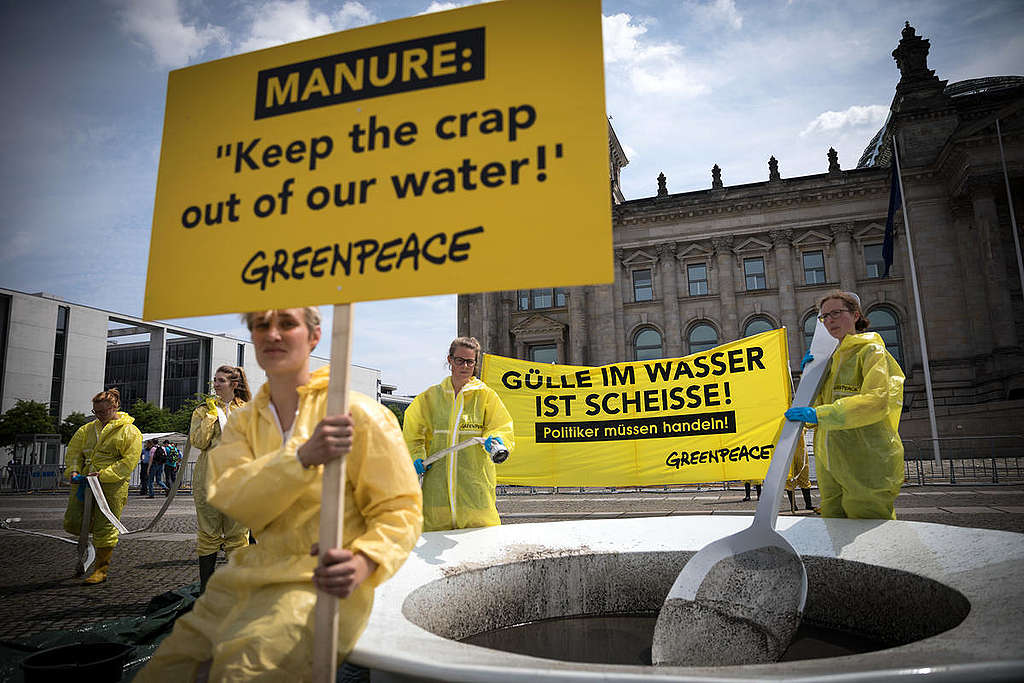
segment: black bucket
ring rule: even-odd
[[[80,643],[50,648],[31,655],[22,662],[25,683],[66,683],[70,680],[88,681],[92,683],[101,683],[114,682],[122,680],[123,667],[134,646],[121,643],[101,642],[97,643]]]

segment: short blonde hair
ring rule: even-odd
[[[120,409],[120,391],[116,388],[110,388],[112,389],[105,390],[95,395],[92,399],[92,403],[106,402],[111,403],[115,409]]]
[[[303,321],[310,333],[321,324],[321,318],[318,307],[313,306],[302,307],[303,315]],[[267,309],[267,310],[244,313],[241,317],[250,332],[256,323],[267,318],[277,310],[284,310],[282,309]]]

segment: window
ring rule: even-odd
[[[811,312],[804,321],[803,327],[804,347],[805,352],[810,349],[817,323],[816,312]]]
[[[638,302],[653,300],[653,289],[650,269],[636,270],[632,274],[633,278],[634,300]]]
[[[529,358],[532,362],[543,363],[557,363],[557,346],[554,344],[543,344],[541,345],[533,345],[529,347]]]
[[[765,318],[754,318],[745,325],[743,337],[747,337],[762,333],[774,329],[773,323],[769,320]]]
[[[523,290],[518,291],[519,307],[520,310],[541,309],[566,306],[568,290],[565,288],[541,288],[543,289]]]
[[[872,244],[863,246],[864,261],[865,263],[866,274],[868,278],[880,278],[885,271],[884,259],[882,254],[883,244]]]
[[[687,266],[688,287],[690,296],[696,296],[707,295],[709,291],[708,287],[707,268],[706,264],[694,264]]]
[[[66,306],[59,306],[57,314],[53,366],[49,407],[49,414],[59,419],[61,414],[62,393],[65,369],[65,362],[67,346],[68,326],[70,308]]]
[[[812,251],[803,253],[803,266],[804,270],[805,284],[822,284],[826,282],[823,251]]]
[[[237,358],[236,367],[244,367],[245,349],[244,344],[237,344]]]
[[[764,261],[762,257],[744,259],[744,269],[746,285],[747,290],[766,289],[766,283]]]
[[[0,295],[0,395],[2,395],[3,383],[3,379],[6,373],[6,353],[9,324],[9,317],[11,306],[11,297],[7,295]]]
[[[902,368],[903,363],[900,332],[897,318],[893,312],[885,308],[878,308],[867,314],[871,329],[881,336],[889,353]]]
[[[718,344],[718,336],[716,330],[710,324],[702,323],[693,327],[688,335],[689,349],[690,354],[697,353],[712,348]]]
[[[648,328],[641,331],[636,335],[634,340],[635,354],[635,360],[640,361],[655,359],[663,357],[662,342],[662,338],[659,332],[653,329]]]

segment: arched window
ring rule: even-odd
[[[774,325],[768,318],[756,317],[749,321],[744,328],[743,337],[747,337],[751,336],[775,329]]]
[[[701,323],[694,326],[690,331],[688,336],[689,350],[690,354],[697,353],[711,348],[718,345],[718,335],[714,327],[706,323]]]
[[[868,313],[867,317],[870,323],[870,328],[881,336],[888,351],[902,368],[903,364],[900,330],[898,320],[894,312],[887,308],[876,308]]]
[[[817,322],[816,311],[812,311],[805,319],[803,325],[803,331],[804,351],[805,353],[810,350],[811,345]]]
[[[661,334],[656,329],[646,328],[637,333],[634,339],[635,359],[639,361],[649,360],[663,357],[662,340]]]

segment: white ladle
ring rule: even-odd
[[[807,594],[807,577],[802,561],[789,542],[774,530],[779,505],[798,439],[802,438],[803,423],[786,420],[775,449],[752,524],[749,528],[708,544],[689,560],[670,590],[657,620],[652,647],[652,662],[657,665],[712,666],[775,662],[789,645],[800,621]],[[808,406],[816,394],[838,342],[818,321],[809,352],[815,357],[805,366],[792,406]]]

